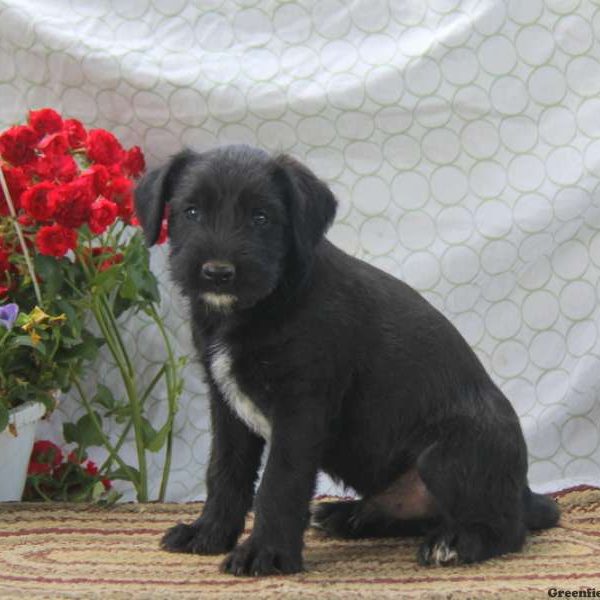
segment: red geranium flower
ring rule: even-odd
[[[121,176],[112,180],[112,191],[110,199],[118,205],[119,211],[119,217],[126,221],[130,219],[134,211],[133,184],[131,180],[125,177]]]
[[[113,266],[121,263],[124,259],[124,255],[119,252],[108,258],[101,263],[98,267],[99,271],[103,272],[107,270]]]
[[[11,270],[12,266],[9,260],[10,253],[3,249],[0,249],[0,275],[4,275],[7,272]]]
[[[11,281],[10,275],[15,273],[17,269],[16,265],[10,261],[10,257],[14,254],[15,249],[0,236],[0,289],[0,296],[5,295],[14,288],[14,281]]]
[[[32,459],[35,459],[37,462],[49,464],[53,466],[57,466],[63,461],[63,455],[61,450],[57,445],[50,441],[46,440],[35,441],[32,452]]]
[[[48,226],[42,226],[39,230],[36,236],[36,244],[41,254],[58,257],[62,257],[70,250],[76,249],[77,241],[77,232],[72,229],[58,224]]]
[[[55,219],[57,223],[66,227],[73,228],[77,228],[87,222],[90,216],[92,203],[94,199],[89,180],[80,178],[58,187],[52,193],[55,200]]]
[[[45,155],[58,154],[65,154],[69,148],[69,144],[67,135],[63,131],[47,135],[39,142],[38,149],[43,151]]]
[[[23,207],[31,217],[40,221],[46,221],[52,218],[55,210],[55,200],[50,192],[55,189],[55,185],[49,182],[42,182],[27,189],[22,195],[21,201]]]
[[[96,234],[102,234],[115,220],[118,213],[118,208],[115,203],[103,197],[100,197],[91,204],[91,214],[88,222],[91,231]]]
[[[110,198],[112,188],[111,183],[111,174],[109,170],[105,165],[99,164],[93,165],[82,174],[83,178],[89,179],[94,195]]]
[[[133,146],[126,154],[125,160],[123,162],[123,168],[126,173],[137,178],[145,170],[145,160],[143,154],[138,146]]]
[[[29,215],[25,213],[19,215],[17,219],[20,225],[21,225],[25,227],[30,227],[35,225],[36,221]]]
[[[55,110],[48,108],[43,109],[30,111],[28,120],[30,125],[38,134],[42,135],[55,133],[61,131],[63,127],[63,119]]]
[[[160,245],[164,243],[168,240],[168,223],[167,219],[164,219],[161,224],[161,228],[160,231],[159,236],[156,243]]]
[[[97,466],[92,460],[88,460],[84,466],[85,466],[85,470],[89,475],[93,476],[97,476],[99,471]]]
[[[23,166],[35,159],[35,146],[39,137],[35,130],[28,126],[22,125],[18,125],[10,128],[0,135],[0,155],[8,162],[15,166]]]
[[[47,474],[51,473],[53,469],[52,465],[45,463],[39,463],[35,461],[31,460],[28,467],[28,475],[34,475]]]
[[[74,179],[78,173],[78,168],[75,162],[71,156],[67,154],[49,154],[51,155],[36,158],[36,160],[26,166],[28,176],[34,181],[41,180],[55,181],[61,183],[66,183]]]
[[[9,192],[11,198],[16,210],[18,211],[20,207],[20,198],[22,194],[27,187],[28,182],[23,170],[18,167],[12,167],[4,166],[2,168]],[[2,188],[0,186],[0,215],[9,215],[9,207]]]
[[[64,121],[64,130],[68,137],[69,144],[71,148],[79,148],[83,146],[87,137],[87,133],[81,122],[75,119],[68,119]]]
[[[111,133],[105,130],[100,129],[96,129],[89,132],[86,141],[86,147],[90,160],[96,163],[107,165],[111,165],[115,163],[121,162],[124,152],[123,148],[115,136]]]
[[[78,167],[73,157],[67,154],[61,156],[59,155],[51,156],[50,159],[55,181],[62,183],[66,183],[72,181],[78,174]]]

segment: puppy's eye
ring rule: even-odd
[[[185,209],[184,213],[187,219],[190,220],[197,222],[201,221],[201,214],[198,208],[196,207],[189,207]]]
[[[259,227],[267,225],[270,221],[268,215],[264,211],[260,210],[255,210],[252,215],[252,224]]]

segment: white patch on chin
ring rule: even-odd
[[[265,416],[248,396],[241,391],[232,373],[232,360],[227,348],[218,345],[210,361],[210,371],[218,387],[230,408],[250,429],[268,441],[271,436],[271,425]]]
[[[210,307],[220,311],[226,312],[230,311],[233,305],[237,300],[236,296],[230,294],[210,292],[206,292],[201,295],[202,300]]]

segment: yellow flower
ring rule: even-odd
[[[41,336],[34,330],[30,330],[32,331],[29,331],[29,335],[34,346],[37,346],[41,340]]]
[[[53,317],[44,312],[40,307],[36,306],[26,318],[24,323],[21,327],[22,329],[31,335],[34,328],[39,326],[43,329],[56,322],[60,322],[65,321],[67,317],[63,314]]]

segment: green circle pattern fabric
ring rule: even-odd
[[[456,324],[519,412],[529,446],[531,484],[540,491],[578,483],[600,484],[600,354],[598,301],[600,266],[600,0],[343,0],[204,0],[195,3],[182,0],[1,0],[0,11],[0,126],[23,120],[27,109],[51,106],[89,126],[111,128],[127,145],[140,144],[153,166],[185,145],[200,149],[235,141],[296,155],[330,184],[341,204],[330,238],[344,249],[409,282]],[[203,474],[210,442],[206,392],[197,364],[189,365],[179,418],[169,499],[188,500],[204,496]],[[192,351],[184,307],[167,278],[164,249],[152,259],[163,278],[164,312],[181,352]],[[130,320],[123,327],[140,360],[158,362],[164,353],[154,332],[144,321]],[[78,415],[77,405],[68,397],[43,434],[57,437],[61,419]],[[155,418],[162,419],[161,389],[151,398]],[[113,366],[105,359],[98,377],[112,382]],[[150,455],[154,488],[158,485],[158,460]],[[325,478],[318,489],[323,492],[336,491]]]

